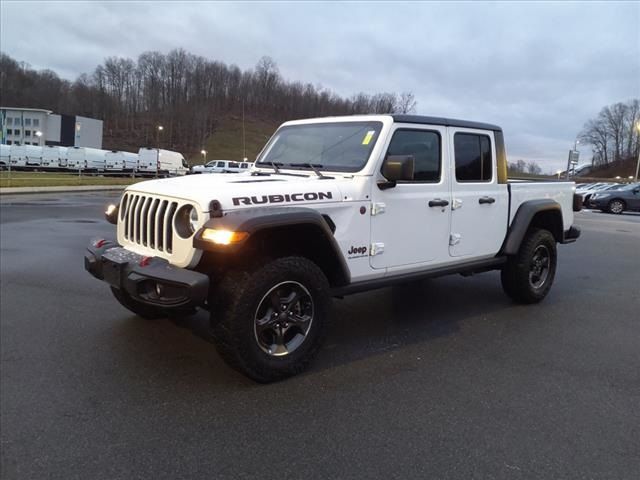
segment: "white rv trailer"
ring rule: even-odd
[[[43,151],[43,147],[34,145],[25,145],[25,164],[27,168],[37,168],[41,166],[42,160]]]

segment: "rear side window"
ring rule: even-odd
[[[245,169],[248,168],[248,164],[246,163],[242,163],[241,166],[241,168]]]
[[[454,137],[454,147],[456,174],[456,180],[459,182],[490,182],[492,179],[492,166],[491,145],[490,138],[485,135],[461,133],[456,133]]]
[[[239,168],[239,164],[236,162],[229,162],[229,168]]]
[[[225,167],[225,163],[224,161],[221,161],[217,162],[217,167]]]
[[[439,133],[433,131],[402,129],[397,129],[393,136],[386,155],[413,155],[415,164],[414,171],[414,182],[439,182],[441,177],[441,170],[440,137]]]

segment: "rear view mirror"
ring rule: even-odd
[[[388,155],[385,160],[382,167],[382,174],[387,181],[379,184],[380,189],[392,188],[396,186],[396,182],[401,181],[411,181],[414,177],[414,165],[415,163],[413,155]]]

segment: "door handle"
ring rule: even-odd
[[[495,198],[486,196],[485,197],[481,197],[479,200],[479,204],[492,204],[496,202]]]
[[[445,207],[449,205],[449,202],[446,200],[439,199],[436,199],[429,201],[428,205],[430,206],[428,207]]]

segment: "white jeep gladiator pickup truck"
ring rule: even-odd
[[[505,147],[501,127],[482,123],[409,115],[377,115],[309,119],[283,123],[263,149],[252,171],[218,176],[200,175],[142,182],[128,187],[117,204],[108,207],[106,218],[117,226],[117,241],[93,239],[85,255],[85,268],[96,277],[108,283],[117,301],[136,314],[150,318],[190,313],[201,307],[210,312],[211,332],[220,353],[229,364],[257,381],[268,382],[294,375],[305,368],[319,348],[330,314],[331,298],[425,278],[455,273],[468,274],[500,269],[503,289],[515,302],[534,303],[544,299],[553,284],[557,258],[556,244],[574,242],[581,232],[573,225],[573,212],[582,208],[573,183],[507,182]]]

